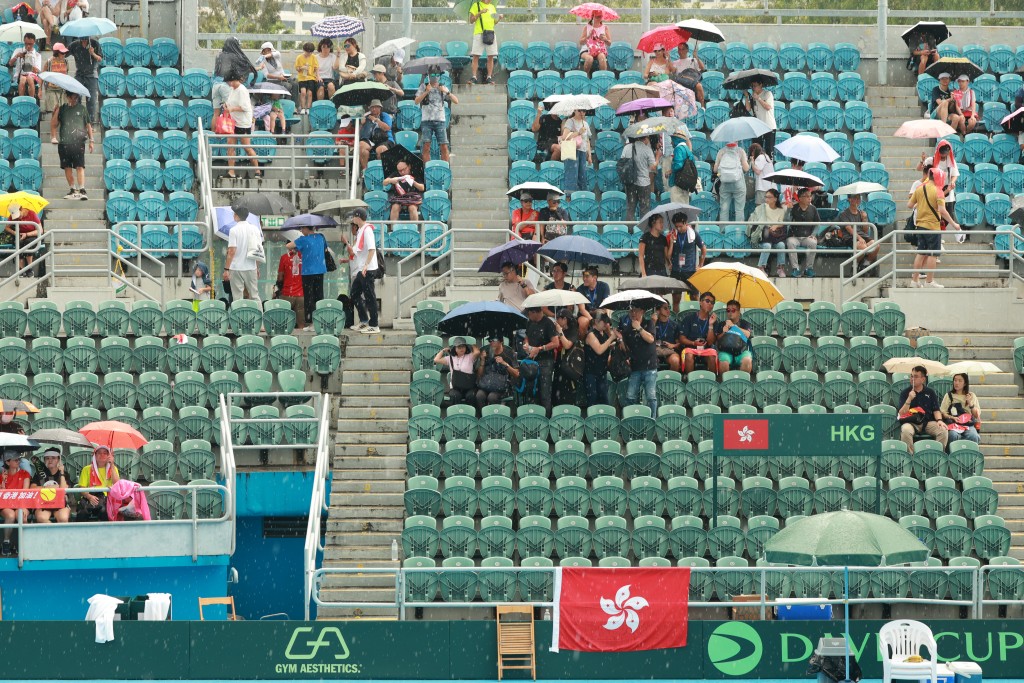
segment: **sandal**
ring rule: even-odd
[[[229,171],[226,175],[228,176],[226,177],[233,179],[237,179],[238,176],[233,172],[235,171]]]
[[[486,84],[494,84],[495,82],[494,78],[492,77],[487,77],[485,81]]]

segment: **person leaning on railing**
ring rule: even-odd
[[[4,490],[21,489],[27,489],[30,485],[30,474],[20,468],[21,453],[15,450],[4,450],[4,457],[3,469],[0,473],[0,489]],[[14,529],[6,526],[3,530],[3,540],[0,552],[3,556],[11,556],[15,551],[11,540]],[[9,508],[2,508],[0,512],[4,524],[10,525],[15,523],[17,519],[17,510]]]

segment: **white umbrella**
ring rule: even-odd
[[[958,373],[965,373],[969,375],[982,375],[993,373],[1000,373],[1005,372],[993,363],[973,360],[968,360],[946,365],[946,369],[950,375]]]
[[[859,181],[837,188],[832,193],[837,196],[864,195],[873,192],[882,192],[887,191],[886,187],[878,183],[861,181]]]
[[[895,131],[894,136],[912,139],[937,139],[956,134],[956,130],[945,122],[933,119],[921,119],[906,121]]]
[[[677,23],[676,26],[689,32],[694,39],[719,43],[725,41],[724,33],[713,23],[697,19],[688,19]]]
[[[386,41],[375,47],[372,52],[372,57],[375,59],[395,53],[397,50],[401,50],[413,44],[416,40],[406,37],[401,37]]]
[[[6,448],[13,449],[22,449],[29,450],[39,448],[39,443],[35,440],[30,438],[22,434],[4,432],[0,434],[0,449]]]
[[[666,302],[664,298],[651,292],[644,290],[637,289],[621,291],[606,298],[600,304],[600,308],[615,310],[627,310],[635,306],[646,309],[652,309]]]
[[[807,162],[814,162],[831,163],[841,156],[825,141],[815,135],[796,135],[776,145],[776,149],[786,157],[793,158]]]
[[[557,308],[582,304],[586,305],[590,302],[584,295],[574,290],[546,290],[529,296],[523,301],[522,308],[538,307]]]
[[[522,183],[511,188],[506,193],[507,196],[517,198],[524,192],[528,193],[536,200],[545,201],[548,193],[554,192],[561,196],[565,192],[553,185],[542,181],[533,181],[531,182]]]
[[[726,120],[718,125],[711,133],[710,140],[717,142],[734,142],[742,140],[757,138],[772,131],[767,125],[755,117],[745,116]]]
[[[593,111],[599,107],[610,103],[607,99],[598,95],[556,95],[558,100],[545,99],[545,104],[554,103],[550,105],[549,113],[561,116],[572,116],[576,110]]]
[[[25,34],[30,32],[38,38],[45,37],[45,31],[38,24],[21,21],[17,21],[0,26],[0,41],[15,43],[23,43]]]
[[[820,178],[806,172],[795,169],[783,169],[764,176],[762,179],[784,185],[789,185],[803,187],[817,187],[823,184]]]
[[[951,374],[946,366],[940,362],[915,356],[911,357],[903,357],[893,358],[883,363],[884,369],[890,373],[910,373],[917,366],[921,366],[925,368],[929,377],[940,376],[946,376]]]

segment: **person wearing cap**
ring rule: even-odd
[[[319,84],[316,95],[317,100],[331,100],[337,88],[340,59],[334,51],[333,44],[330,38],[322,38],[317,45],[317,58],[318,66],[317,73]]]
[[[621,338],[619,342],[620,348],[629,354],[630,370],[627,387],[627,405],[639,404],[641,388],[643,388],[644,400],[652,415],[656,415],[658,406],[656,388],[658,361],[655,342],[654,319],[644,321],[645,311],[642,307],[632,306],[629,311],[629,315],[620,327]]]
[[[382,101],[382,110],[393,117],[397,114],[397,103],[404,94],[404,91],[400,85],[388,75],[386,67],[380,64],[376,64],[371,71],[371,75],[374,80],[385,85],[395,96],[389,97]]]
[[[102,50],[97,40],[87,37],[81,37],[67,44],[68,53],[75,61],[75,79],[89,90],[88,107],[89,119],[93,124],[98,124],[99,96],[98,78],[96,74],[97,68],[103,58]]]
[[[528,192],[524,191],[520,196],[520,207],[514,210],[511,217],[510,226],[511,233],[517,234],[524,240],[531,241],[535,239],[537,227],[534,223],[526,222],[539,220],[539,213],[534,207],[534,203],[532,195]],[[514,238],[510,236],[510,240]]]
[[[947,72],[942,72],[938,78],[938,84],[932,89],[931,98],[930,115],[932,119],[946,122],[955,129],[960,129],[963,119],[956,101],[953,97],[950,88],[951,75]]]
[[[465,337],[451,337],[450,345],[440,349],[433,359],[434,364],[448,369],[447,388],[444,402],[445,406],[467,404],[476,407],[477,387],[477,360],[481,352],[474,346],[468,345]]]
[[[393,145],[395,141],[392,129],[393,119],[390,115],[384,112],[382,102],[378,99],[372,99],[369,104],[360,124],[360,159],[361,169],[365,169],[373,153],[375,158],[379,158]]]
[[[970,87],[970,78],[965,74],[961,74],[957,80],[957,89],[952,91],[952,97],[956,102],[962,118],[960,126],[958,130],[961,136],[974,132],[978,122],[978,116],[976,95]]]
[[[541,226],[542,230],[542,237],[541,241],[545,243],[551,240],[568,233],[568,226],[570,219],[568,212],[561,205],[561,193],[552,191],[547,194],[547,205],[538,212],[538,220],[542,223],[548,223]]]
[[[295,70],[298,78],[299,94],[298,106],[300,115],[308,115],[313,100],[314,94],[321,85],[319,74],[320,65],[312,42],[305,42],[302,47],[302,53],[297,56],[295,63]]]
[[[525,309],[528,320],[525,330],[526,336],[522,349],[528,359],[538,363],[536,389],[524,392],[523,401],[539,404],[544,407],[547,414],[551,415],[555,351],[561,347],[560,333],[555,324],[549,317],[545,316],[542,309],[537,306]],[[522,371],[522,362],[519,367]]]
[[[305,331],[309,331],[313,313],[319,301],[323,299],[324,281],[327,272],[325,254],[328,247],[326,237],[311,226],[302,226],[300,230],[302,234],[285,246],[290,249],[294,247],[299,253],[301,280],[300,295],[303,299],[303,303],[297,314],[297,327],[306,326]]]
[[[260,50],[260,56],[256,61],[256,71],[263,71],[267,80],[285,83],[290,81],[288,74],[284,71],[283,64],[280,53],[274,47],[270,41],[262,43]]]
[[[343,86],[350,83],[364,81],[367,76],[367,60],[366,55],[361,52],[358,42],[352,37],[347,37],[343,44],[344,54],[341,64],[339,64],[339,85]]]
[[[244,206],[232,206],[235,222],[228,232],[228,246],[223,269],[223,280],[229,282],[233,301],[241,301],[244,293],[248,291],[248,297],[263,306],[258,286],[258,264],[255,257],[257,250],[263,249],[263,236],[260,228],[247,220],[250,213]]]
[[[440,70],[432,66],[428,74],[428,78],[418,87],[414,102],[421,107],[421,126],[420,137],[422,144],[422,157],[425,163],[431,160],[431,142],[436,139],[441,161],[449,162],[449,143],[444,103],[458,104],[458,98],[444,85],[440,83]]]
[[[343,233],[342,240],[347,250],[350,266],[350,281],[349,294],[360,321],[349,328],[365,334],[379,333],[377,303],[375,289],[375,280],[378,267],[378,252],[376,244],[373,224],[367,222],[367,211],[362,208],[357,208],[351,213],[350,226],[353,237],[352,243]]]
[[[590,329],[585,337],[584,360],[584,373],[582,381],[585,395],[585,409],[595,405],[606,404],[608,400],[608,382],[607,378],[611,349],[621,338],[619,332],[610,327],[611,319],[607,314],[599,313],[593,317]]]
[[[406,57],[405,49],[397,48],[392,53],[383,55],[375,60],[375,65],[383,66],[388,80],[400,81],[403,75],[403,70],[402,66]]]
[[[63,43],[59,42],[52,45],[52,56],[47,60],[44,70],[51,73],[68,74],[69,64],[67,60],[68,49]],[[64,89],[52,83],[46,83],[44,90],[43,107],[43,112],[53,112],[63,101]]]
[[[55,488],[68,489],[72,487],[71,482],[66,475],[60,452],[56,450],[47,450],[42,455],[43,465],[31,480],[31,488],[35,489],[42,488]],[[70,522],[70,506],[66,495],[65,499],[66,503],[64,508],[55,510],[49,509],[37,509],[34,514],[36,523],[46,523],[50,522],[65,523]]]
[[[58,104],[53,113],[50,122],[51,142],[56,141],[59,160],[70,189],[63,199],[73,199],[88,200],[85,184],[85,165],[86,143],[90,154],[94,148],[93,130],[88,111],[79,94],[69,91],[65,94],[63,103]]]
[[[508,304],[521,311],[523,310],[523,303],[529,295],[536,293],[536,287],[530,279],[521,276],[516,265],[511,262],[506,262],[501,265],[502,280],[499,285],[497,301]]]
[[[94,450],[92,461],[81,470],[77,484],[78,488],[109,488],[120,479],[120,473],[114,462],[113,454],[107,446],[97,445]],[[108,521],[106,506],[106,493],[99,491],[81,493],[76,520],[80,522],[87,521]]]
[[[481,361],[477,368],[477,380],[476,405],[481,408],[487,405],[493,405],[501,403],[510,393],[514,384],[519,380],[520,375],[518,362],[512,350],[504,345],[502,336],[497,335],[488,336],[489,348],[480,350]]]
[[[21,454],[18,450],[6,449],[3,454],[4,461],[2,472],[0,472],[0,490],[14,490],[30,488],[30,474],[21,468]],[[3,529],[3,538],[1,554],[5,556],[11,556],[15,551],[11,540],[14,528],[8,527]],[[0,512],[4,524],[14,524],[17,520],[17,509],[3,508]]]
[[[5,242],[16,246],[25,247],[42,234],[42,228],[40,219],[36,212],[24,208],[17,202],[12,202],[8,207],[8,214],[10,221],[5,224],[4,231]],[[34,253],[30,252],[24,252],[19,258],[19,269],[23,269],[33,263]]]
[[[486,84],[494,84],[493,74],[494,60],[498,53],[498,43],[495,33],[495,26],[503,17],[497,13],[497,9],[492,0],[478,0],[470,6],[468,20],[474,29],[471,50],[471,76],[469,84],[478,84],[479,60],[481,55],[486,55]],[[484,32],[489,32],[491,39],[491,44],[484,44]]]
[[[690,199],[690,191],[682,188],[676,182],[676,176],[682,169],[688,160],[696,163],[691,147],[688,130],[684,128],[676,131],[670,138],[672,146],[672,155],[665,155],[665,161],[669,168],[666,175],[671,202],[688,204]]]
[[[653,46],[654,52],[654,57],[649,60],[644,70],[643,75],[645,81],[649,84],[656,84],[668,80],[674,71],[673,67],[668,58],[668,52],[663,44],[659,43]]]

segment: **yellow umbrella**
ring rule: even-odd
[[[48,200],[38,195],[22,191],[0,194],[0,214],[4,217],[8,216],[9,207],[11,203],[17,203],[23,208],[38,213],[49,204]]]
[[[733,299],[738,300],[743,308],[771,308],[785,299],[782,294],[760,269],[738,263],[715,262],[702,268],[689,278],[689,283],[702,292],[711,292],[717,300],[723,302]]]
[[[910,373],[917,366],[921,366],[925,368],[929,377],[938,376],[946,376],[951,374],[945,365],[939,362],[915,356],[913,357],[907,357],[893,358],[883,363],[884,369],[890,373]]]

